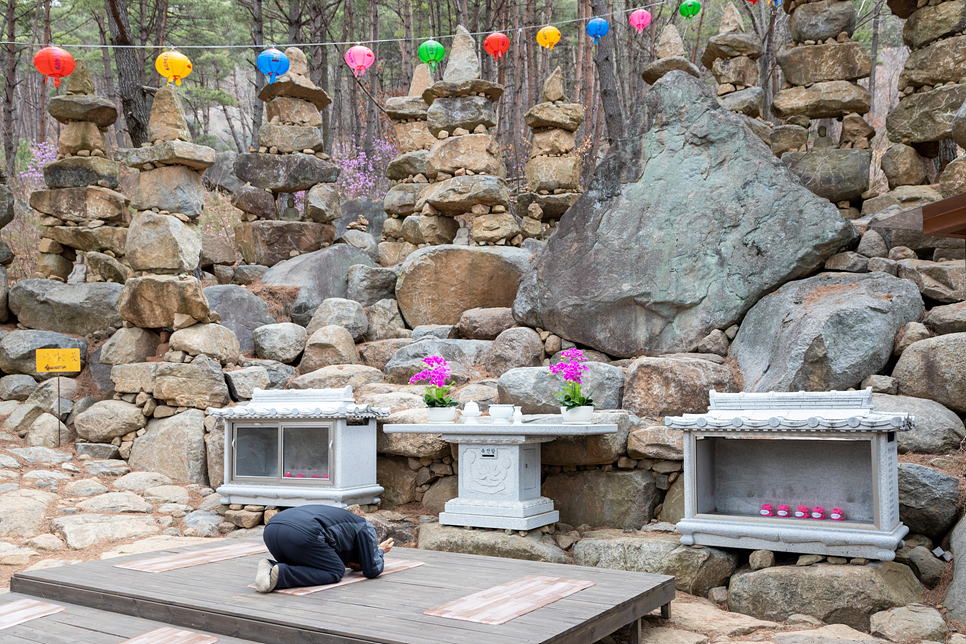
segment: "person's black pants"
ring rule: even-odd
[[[345,573],[346,567],[335,551],[325,542],[298,528],[284,524],[268,523],[264,529],[263,538],[279,569],[277,589],[323,585],[337,583],[341,580]]]

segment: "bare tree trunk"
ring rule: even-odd
[[[616,79],[614,73],[614,48],[613,39],[604,38],[599,41],[594,59],[597,67],[600,87],[600,98],[604,112],[608,138],[612,142],[624,137],[624,120],[620,105]],[[592,0],[591,6],[595,16],[600,16],[607,13],[607,7],[606,0]]]
[[[136,147],[147,141],[147,130],[149,115],[147,95],[144,89],[144,67],[139,63],[137,50],[126,47],[135,44],[132,38],[127,15],[126,0],[106,0],[109,26],[119,80],[118,85],[125,119],[132,143]]]
[[[264,47],[264,26],[262,0],[249,0],[244,4],[251,17],[251,23],[250,27],[254,45],[252,49],[256,58]],[[256,67],[254,71],[254,78],[255,98],[253,102],[253,107],[250,145],[257,149],[259,130],[262,122],[264,105],[257,97],[264,84],[264,77]]]
[[[122,119],[111,126],[114,130],[114,138],[115,144],[119,147],[125,147],[124,137],[126,128],[121,125],[127,121],[124,120],[123,107],[119,101],[114,84],[109,52],[107,45],[107,28],[104,22],[104,17],[92,11],[91,16],[98,26],[100,44],[103,46],[102,55],[103,74],[105,85],[103,90],[108,97],[114,102]]]
[[[14,126],[15,95],[16,89],[16,70],[18,53],[15,45],[16,37],[16,0],[7,0],[5,15],[7,43],[4,47],[4,91],[2,115],[3,129],[3,142],[7,174],[12,175],[14,170],[15,154],[18,141]]]
[[[38,142],[44,142],[47,138],[47,127],[48,121],[46,87],[42,87],[38,95],[39,99],[37,108],[38,124]],[[44,14],[43,17],[43,25],[44,29],[43,42],[46,44],[51,42],[51,27],[50,18],[51,0],[44,0],[42,6]],[[39,4],[38,10],[41,8]]]

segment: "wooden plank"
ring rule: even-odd
[[[205,635],[199,633],[177,629],[169,627],[162,627],[124,641],[120,644],[213,644],[219,641],[217,637]]]
[[[0,630],[4,629],[65,610],[64,606],[47,603],[31,599],[23,599],[0,606]]]
[[[368,580],[361,571],[348,570],[340,582],[333,584],[305,587],[291,588],[274,591],[275,592],[290,595],[301,596],[310,594],[324,590],[331,589],[355,583]],[[403,560],[386,560],[383,571],[377,579],[393,573],[426,565],[422,562]],[[248,588],[255,588],[255,584],[250,584]]]
[[[256,543],[238,543],[225,546],[172,554],[153,558],[115,564],[114,567],[153,573],[157,573],[253,555],[268,551],[264,544]]]
[[[555,602],[575,593],[595,585],[592,581],[557,578],[533,575],[472,594],[458,600],[427,610],[423,614],[427,615],[486,624],[502,624]]]

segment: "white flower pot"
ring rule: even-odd
[[[560,408],[564,424],[591,424],[595,408],[592,406],[584,406],[568,409],[562,405]]]
[[[456,411],[456,407],[429,407],[427,410],[429,423],[450,423],[454,421]]]

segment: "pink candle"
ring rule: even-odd
[[[766,503],[761,506],[760,515],[763,516],[774,516],[773,507],[771,504]]]
[[[833,508],[830,515],[830,519],[837,521],[845,521],[844,513],[843,509],[839,508]]]
[[[820,506],[817,506],[812,509],[810,517],[813,519],[820,520],[825,519],[825,512],[824,508]]]
[[[778,508],[777,515],[780,517],[788,517],[790,514],[790,510],[788,505],[781,504]]]
[[[803,505],[799,505],[797,509],[794,514],[795,518],[808,518],[809,514],[809,508]]]

